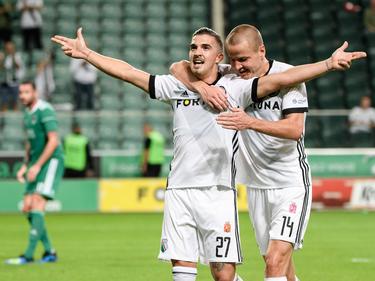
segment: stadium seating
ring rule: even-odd
[[[307,84],[310,109],[349,109],[358,104],[361,95],[371,94],[375,103],[375,36],[363,32],[362,14],[348,13],[343,8],[344,0],[327,1],[322,0],[225,0],[225,25],[227,34],[236,24],[249,23],[258,26],[262,32],[267,49],[267,56],[272,59],[282,60],[294,65],[327,58],[344,40],[349,40],[350,50],[367,49],[369,56],[368,60],[356,62],[346,74],[333,73]],[[44,2],[43,15],[44,22],[43,33],[43,41],[47,49],[51,48],[50,36],[56,33],[74,37],[77,26],[83,26],[86,40],[90,47],[107,55],[125,59],[133,65],[155,74],[167,73],[170,63],[187,58],[188,49],[191,33],[200,26],[210,26],[210,0],[134,0],[130,1],[116,0],[107,1],[103,0],[78,1],[72,0],[48,0]],[[69,131],[73,121],[78,120],[82,122],[83,131],[88,134],[93,141],[94,148],[116,147],[120,149],[129,148],[139,149],[143,135],[142,130],[143,122],[150,122],[164,132],[171,144],[171,129],[170,109],[168,105],[151,100],[138,89],[130,85],[119,82],[101,73],[95,89],[95,112],[87,113],[79,112],[70,118],[65,114],[59,114],[60,134],[64,137]],[[57,50],[54,69],[56,86],[56,90],[52,97],[52,104],[71,104],[73,87],[69,70],[70,59]],[[314,147],[332,145],[337,132],[330,134],[325,131],[326,124],[314,115],[306,126],[306,140]],[[20,130],[11,126],[11,119],[3,117],[0,126],[0,149],[23,149],[23,135],[19,135]],[[143,117],[133,125],[126,122],[127,118],[120,118],[118,134],[122,137],[109,138],[111,134],[100,121],[103,112],[109,112],[115,115],[137,110]],[[161,122],[156,118],[148,117],[159,113],[169,117]],[[36,52],[33,57],[34,65],[43,57],[43,53]],[[20,34],[16,32],[14,40],[19,46],[22,42]],[[361,0],[360,4],[367,5],[368,1]],[[136,134],[131,141],[130,132]],[[35,73],[35,66],[28,73]],[[343,119],[334,119],[341,124]]]
[[[321,124],[318,116],[308,116],[306,120],[305,135],[305,139],[304,137],[305,142],[305,146],[308,148],[313,147],[321,147],[322,145]]]
[[[348,128],[348,122],[346,116],[324,116],[320,118],[322,127],[322,131],[323,147],[346,147],[350,146],[350,142]]]

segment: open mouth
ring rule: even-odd
[[[241,68],[239,71],[240,74],[243,74],[248,72],[246,68]]]
[[[204,60],[203,59],[195,58],[197,59],[193,59],[193,65],[196,66],[204,64]]]

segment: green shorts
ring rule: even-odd
[[[63,158],[52,158],[44,164],[41,169],[37,176],[36,180],[33,182],[27,182],[26,186],[26,190],[25,194],[37,193],[41,195],[47,199],[50,200],[54,199],[59,184],[63,176],[64,172],[64,163]]]

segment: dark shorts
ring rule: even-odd
[[[41,34],[41,28],[30,28],[26,29],[22,29],[23,45],[23,47],[24,51],[30,51],[34,49],[43,49]]]
[[[161,164],[148,164],[147,167],[147,172],[142,175],[145,177],[159,177],[161,172]]]
[[[86,172],[85,170],[79,171],[73,169],[67,168],[65,170],[64,177],[67,178],[85,178],[86,176]]]

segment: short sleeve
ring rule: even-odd
[[[293,113],[303,113],[308,111],[308,100],[307,96],[306,87],[304,83],[300,84],[295,87],[286,89],[281,91],[282,95],[282,111],[283,115],[285,115]]]
[[[47,108],[42,111],[42,116],[41,121],[47,132],[57,131],[58,129],[57,121],[55,113],[52,109],[48,108]]]
[[[246,108],[254,103],[253,96],[252,98],[254,87],[256,92],[257,78],[249,79],[246,80],[238,77],[238,78],[231,79],[223,85],[218,85],[223,87],[229,95],[229,101],[232,107],[237,107]]]
[[[180,82],[171,75],[152,75],[150,76],[149,85],[149,93],[151,98],[166,102],[168,102],[176,96],[176,92],[177,93],[181,91],[184,91],[184,88]]]

